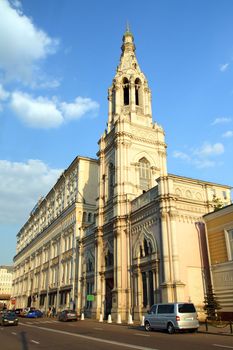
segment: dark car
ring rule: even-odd
[[[58,320],[61,321],[70,321],[68,320],[73,321],[71,320],[77,321],[77,313],[75,311],[71,310],[63,310],[58,316]]]
[[[1,326],[8,325],[18,325],[18,318],[14,311],[10,310],[3,310],[0,314],[0,322]]]
[[[23,310],[22,308],[18,308],[14,310],[16,315],[19,316],[20,316],[20,315]]]
[[[30,310],[30,312],[29,310],[25,316],[27,318],[38,318],[43,317],[43,313],[39,310]]]

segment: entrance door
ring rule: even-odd
[[[31,303],[32,299],[30,295],[28,298],[27,305],[27,307],[31,307]]]
[[[113,278],[109,278],[107,279],[106,280],[106,284],[105,282],[106,287],[105,294],[105,319],[107,319],[109,314],[111,314],[112,302],[112,291],[114,283],[113,282]]]

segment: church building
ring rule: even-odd
[[[230,204],[230,186],[218,184],[167,173],[167,165],[165,135],[163,128],[152,120],[151,93],[147,80],[136,60],[134,38],[128,28],[123,36],[122,51],[119,64],[108,92],[108,117],[107,128],[98,142],[99,148],[96,159],[77,157],[65,171],[46,197],[40,201],[27,222],[17,235],[17,253],[14,259],[14,295],[18,307],[35,306],[46,310],[54,304],[57,310],[67,307],[75,308],[78,313],[94,318],[106,317],[110,315],[115,322],[127,321],[131,315],[135,320],[139,320],[150,306],[157,302],[189,301],[194,303],[198,310],[202,311],[205,292],[210,280],[207,245],[203,215],[214,210],[216,197],[225,205]]]

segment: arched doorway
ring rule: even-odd
[[[141,315],[147,311],[153,304],[160,301],[159,276],[159,261],[156,241],[152,233],[145,231],[141,232],[133,250],[133,264],[132,268],[133,284],[133,303],[134,319],[140,319]]]

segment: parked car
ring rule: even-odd
[[[25,308],[21,309],[19,316],[22,317],[26,317],[27,314],[30,310],[30,308]]]
[[[58,316],[58,320],[61,321],[67,321],[71,320],[72,322],[72,320],[77,321],[77,313],[75,311],[71,310],[63,310]]]
[[[28,318],[38,318],[43,317],[43,313],[39,310],[35,310],[37,309],[33,310],[29,310],[26,314],[25,317]]]
[[[19,316],[20,314],[23,310],[22,308],[18,308],[14,310],[16,315]]]
[[[10,325],[18,325],[18,318],[14,311],[10,310],[4,310],[0,312],[0,322],[1,326]]]
[[[167,330],[169,334],[171,334],[179,330],[188,330],[194,332],[199,328],[199,324],[195,307],[192,303],[177,302],[179,303],[156,304],[151,307],[150,311],[146,314],[145,319],[145,330],[148,331],[152,329],[156,329]]]

